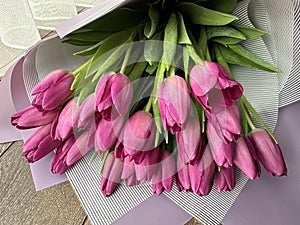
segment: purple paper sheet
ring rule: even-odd
[[[260,180],[256,181],[249,181],[248,183],[224,219],[222,225],[252,225],[256,224],[271,225],[294,225],[299,224],[300,218],[299,214],[300,210],[300,175],[299,171],[300,159],[300,137],[300,121],[299,117],[300,107],[300,100],[298,102],[280,109],[279,114],[279,118],[275,134],[283,150],[288,168],[288,177],[274,178],[264,172]]]

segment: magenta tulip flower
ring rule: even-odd
[[[129,119],[125,125],[120,135],[115,148],[115,157],[120,158],[124,160],[125,157],[130,157],[130,160],[134,160],[136,164],[140,164],[147,155],[149,151],[150,152],[155,149],[154,144],[155,135],[156,131],[156,127],[153,118],[151,114],[144,111],[139,111],[132,115]]]
[[[107,197],[111,195],[114,191],[119,182],[120,182],[123,168],[123,162],[119,159],[114,157],[113,153],[110,153],[105,162],[101,180],[100,188],[103,194]]]
[[[178,149],[178,151],[179,155],[185,164],[189,163],[195,159],[197,155],[199,150],[199,146],[201,146],[201,140],[202,140],[201,136],[201,132],[200,123],[198,118],[194,116],[189,116],[185,128],[180,131],[176,133],[176,138]]]
[[[234,189],[235,183],[235,171],[234,167],[230,167],[226,168],[223,167],[219,169],[221,170],[216,170],[215,173],[214,177],[215,181],[215,184],[219,192],[224,191],[230,191]]]
[[[122,172],[121,179],[125,180],[127,186],[134,186],[139,184],[140,183],[137,179],[136,176],[135,165],[134,161],[132,161],[128,158],[130,157],[126,157],[123,162],[123,168]]]
[[[222,99],[223,105],[229,106],[242,95],[243,91],[242,86],[236,81],[230,78],[230,76],[224,67],[217,63],[205,61],[203,65],[195,65],[192,69],[190,73],[190,83],[193,95],[200,104],[201,104],[205,111],[211,111],[212,107],[211,104],[215,104],[210,100],[209,96],[211,91],[215,89],[221,90],[222,95]]]
[[[111,148],[116,141],[124,122],[124,117],[120,117],[112,121],[108,121],[104,119],[101,119],[96,126],[95,137],[95,150],[103,154],[104,153]]]
[[[164,129],[171,132],[172,134],[183,129],[186,122],[190,113],[191,105],[190,95],[188,89],[187,85],[184,79],[179,76],[172,76],[167,78],[166,78],[160,86],[158,92],[158,103],[161,116],[162,122]]]
[[[160,194],[165,190],[168,192],[170,192],[172,188],[174,177],[176,173],[176,165],[174,156],[172,155],[167,151],[163,150],[160,154],[159,161],[157,164],[151,180],[152,182],[152,189],[154,193],[159,194]]]
[[[69,72],[65,70],[56,70],[49,74],[34,87],[31,93],[34,97],[32,104],[34,106],[40,110],[50,111],[55,109],[69,97],[73,93],[70,89],[71,85],[74,80],[74,76]]]
[[[195,160],[194,164],[183,164],[179,156],[177,159],[177,166],[178,170],[177,181],[177,186],[180,191],[184,190],[189,191],[196,193],[201,196],[205,196],[209,194],[213,185],[213,181],[215,169],[216,166],[211,154],[209,146],[206,146],[205,150],[204,150],[203,154],[199,154]]]
[[[260,171],[261,173],[260,167],[256,153],[254,148],[249,138],[244,136],[241,136],[238,140],[235,147],[235,151],[233,161],[236,166],[237,167],[250,179],[256,179],[260,177]]]
[[[52,139],[50,135],[51,124],[46,125],[39,128],[25,141],[23,149],[22,156],[26,157],[29,163],[31,163],[35,162],[39,160],[54,150],[62,144],[62,142],[55,140]]]
[[[250,139],[253,145],[258,158],[259,162],[264,166],[268,173],[274,176],[286,176],[287,174],[287,168],[280,147],[265,130],[261,129],[254,129],[250,134]]]
[[[11,124],[19,129],[28,129],[37,127],[45,125],[51,123],[57,115],[58,111],[56,110],[47,112],[43,112],[39,111],[34,107],[33,106],[29,106],[23,110],[12,115],[11,116]]]
[[[105,120],[113,120],[120,116],[125,116],[128,111],[132,99],[133,91],[132,86],[128,77],[120,73],[115,74],[114,72],[108,72],[101,77],[96,88],[96,96],[95,109],[100,112]]]
[[[214,160],[218,166],[223,167],[227,167],[227,168],[233,165],[233,143],[227,143],[221,139],[219,135],[217,133],[213,125],[208,121],[207,120],[207,125],[206,132],[208,140],[208,141]]]
[[[66,162],[66,157],[71,148],[74,144],[76,140],[74,135],[72,135],[60,146],[57,149],[55,153],[54,157],[52,161],[51,168],[52,173],[57,174],[64,174],[66,170],[70,167]]]
[[[73,165],[81,159],[90,152],[93,148],[93,144],[88,142],[89,131],[87,130],[83,132],[76,135],[78,136],[75,136],[76,140],[70,148],[66,156],[66,163],[69,167]]]
[[[51,134],[54,139],[63,141],[65,140],[72,135],[76,128],[73,127],[74,121],[75,116],[78,110],[77,102],[77,98],[73,98],[65,105],[52,123]]]

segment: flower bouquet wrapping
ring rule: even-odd
[[[52,72],[36,85],[32,91],[33,99],[31,106],[11,116],[11,123],[20,129],[37,128],[33,135],[24,143],[23,155],[31,162],[35,162],[51,152],[55,152],[51,170],[60,175],[90,152],[94,151],[93,158],[100,157],[102,162],[99,170],[102,174],[100,189],[105,196],[111,196],[122,179],[129,186],[138,185],[144,182],[151,182],[153,192],[159,194],[164,191],[171,191],[174,183],[179,191],[193,192],[201,196],[208,195],[213,185],[220,191],[231,191],[235,185],[235,170],[240,169],[249,179],[259,179],[261,164],[271,175],[280,176],[288,174],[279,145],[271,131],[243,94],[243,86],[235,80],[231,65],[238,65],[253,69],[254,77],[256,69],[278,73],[282,71],[259,58],[243,47],[243,42],[269,33],[262,30],[240,25],[237,17],[230,13],[238,1],[151,1],[130,3],[93,22],[69,35],[63,41],[63,43],[88,47],[75,55],[90,57],[85,63],[73,72],[60,69]]]

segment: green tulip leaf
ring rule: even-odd
[[[228,13],[232,11],[236,5],[237,4],[237,0],[209,0],[208,3],[208,7],[217,11],[224,12],[224,13]]]
[[[178,38],[178,44],[187,44],[191,45],[192,43],[187,33],[186,27],[184,21],[183,17],[182,17],[181,13],[179,13],[177,14],[178,24],[178,31],[179,29]]]
[[[151,22],[148,22],[145,27],[144,30],[144,34],[148,39],[152,37],[156,30],[159,22],[159,13],[156,9],[151,6],[153,5],[151,5],[148,12],[148,16],[150,17]]]
[[[162,52],[163,44],[161,40],[162,34],[162,32],[158,32],[153,36],[151,40],[145,42],[144,53],[144,57],[147,62],[151,65],[155,62],[161,61],[160,60],[162,56]]]
[[[141,62],[137,62],[132,70],[128,76],[131,81],[133,81],[141,77],[142,77],[143,74],[146,68],[148,63],[145,61]]]
[[[238,19],[236,16],[230,14],[224,13],[206,8],[196,4],[189,2],[183,2],[178,4],[178,8],[181,13],[188,18],[194,24],[204,25],[211,26],[223,26],[228,24]]]
[[[242,40],[243,42],[243,40],[235,38],[229,37],[215,37],[217,38],[212,38],[211,41],[222,44],[223,45],[227,47],[228,45],[232,45],[239,44]]]
[[[268,32],[258,29],[254,28],[247,27],[240,25],[236,24],[232,24],[232,25],[235,29],[239,31],[245,35],[247,39],[250,39],[260,37],[264,35],[269,34]]]
[[[81,56],[87,56],[94,55],[97,51],[99,47],[102,43],[103,42],[100,42],[84,50],[74,53],[74,55]]]
[[[86,32],[82,32],[72,33],[66,36],[67,39],[80,41],[87,42],[98,42],[103,40],[110,36],[112,34],[111,32],[107,32],[91,31],[84,31]]]
[[[116,9],[112,11],[112,12],[97,20],[87,25],[86,28],[98,31],[116,32],[130,28],[136,26],[140,21],[144,19],[144,11],[139,11],[128,8],[122,7],[123,8]]]
[[[170,17],[165,29],[164,35],[163,52],[163,61],[166,65],[166,70],[169,70],[171,64],[176,53],[176,46],[178,39],[178,32],[177,19],[175,14],[173,12]]]
[[[207,27],[206,30],[207,34],[207,38],[209,39],[217,37],[228,37],[237,39],[246,40],[247,39],[245,35],[239,31],[233,28],[226,26],[222,26],[224,27]]]
[[[80,46],[91,46],[97,44],[97,42],[95,41],[84,41],[80,40],[66,39],[67,40],[63,40],[62,43],[66,43],[71,45]]]

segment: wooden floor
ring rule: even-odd
[[[0,225],[17,225],[21,224],[40,225],[69,225],[92,225],[81,205],[69,182],[65,182],[38,192],[36,192],[34,186],[29,166],[24,158],[20,156],[22,149],[22,141],[0,144]],[[185,225],[202,225],[197,220],[193,219]]]

